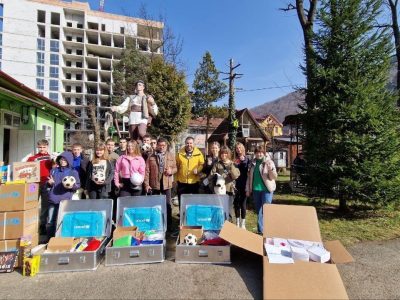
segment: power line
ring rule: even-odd
[[[301,86],[299,85],[285,85],[283,86],[278,86],[266,87],[253,89],[249,89],[235,88],[236,92],[250,92],[255,91],[266,90],[282,88],[292,87],[293,88]]]

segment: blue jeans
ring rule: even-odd
[[[259,233],[263,233],[263,204],[267,203],[271,205],[272,201],[273,192],[259,191],[253,191],[253,198],[257,215],[257,229]]]
[[[47,236],[48,239],[55,236],[56,229],[57,223],[57,219],[59,207],[59,204],[49,203],[48,210],[48,217],[46,226]]]

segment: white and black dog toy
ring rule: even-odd
[[[64,188],[68,189],[72,189],[76,182],[75,178],[72,176],[66,176],[62,179],[62,183],[64,187]]]

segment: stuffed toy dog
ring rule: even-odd
[[[225,180],[223,176],[217,173],[217,174],[214,175],[214,193],[218,195],[225,195],[226,193],[226,189]]]

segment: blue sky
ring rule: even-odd
[[[300,25],[294,11],[286,12],[278,10],[288,4],[289,0],[254,0],[248,1],[227,0],[105,0],[105,12],[137,16],[142,2],[146,7],[148,14],[156,19],[161,14],[166,17],[166,22],[172,29],[174,33],[183,39],[183,50],[180,59],[184,62],[188,85],[191,87],[195,72],[205,52],[210,52],[219,71],[229,72],[229,58],[242,65],[235,71],[245,75],[235,82],[235,87],[247,90],[262,89],[257,91],[250,91],[236,92],[236,108],[253,107],[275,99],[292,91],[294,86],[304,86],[305,79],[299,67],[303,60],[302,47],[303,43]],[[92,9],[98,9],[100,0],[89,0]],[[226,98],[218,102],[219,105],[228,102]]]

